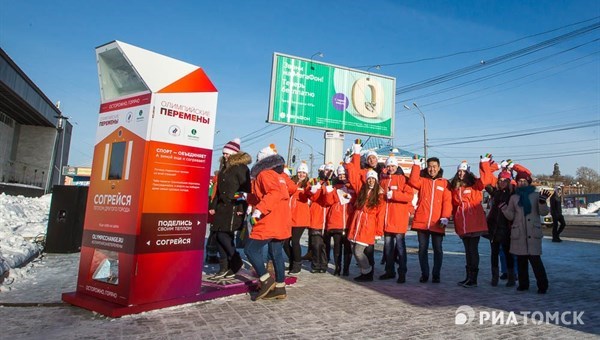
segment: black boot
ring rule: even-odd
[[[267,295],[270,291],[274,289],[276,284],[275,279],[271,276],[270,276],[264,281],[260,280],[260,285],[257,294],[254,298],[255,301],[261,299]]]
[[[297,261],[293,261],[290,267],[292,267],[291,268],[288,273],[289,274],[296,274],[301,272],[301,266],[302,262]]]
[[[235,252],[231,258],[230,263],[230,268],[233,273],[237,273],[243,266],[243,262],[239,253],[237,252]]]
[[[516,285],[515,275],[513,271],[513,269],[510,269],[507,275],[507,280],[506,287],[512,287]]]
[[[360,282],[369,282],[373,281],[373,275],[374,269],[372,268],[370,272],[366,274],[362,274],[359,276],[354,278],[355,281]]]
[[[477,287],[477,283],[478,269],[472,269],[470,272],[469,278],[467,282],[463,285],[463,287],[468,288],[472,288]]]
[[[457,282],[458,285],[461,286],[465,284],[469,279],[469,275],[470,269],[468,266],[465,266],[466,273],[465,276],[466,276],[464,280]]]
[[[498,285],[499,279],[499,269],[498,267],[494,267],[493,269],[492,267],[492,276],[491,285],[495,287]]]
[[[285,299],[287,296],[285,288],[285,286],[281,287],[276,287],[268,293],[263,297],[264,300],[283,299]]]
[[[349,269],[352,255],[350,254],[344,254],[343,263],[343,268],[342,275],[345,276],[349,276]]]
[[[403,273],[398,273],[398,276],[397,283],[405,283],[406,281],[406,275]]]
[[[384,280],[391,279],[395,278],[395,272],[387,272],[380,276],[379,275],[379,280]]]
[[[212,277],[215,278],[222,278],[226,276],[224,275],[227,275],[229,271],[229,263],[227,259],[220,259],[219,262],[219,271]]]

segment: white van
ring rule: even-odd
[[[553,223],[553,219],[551,213],[549,212],[548,214],[544,216],[540,216],[541,221],[542,225],[552,225]],[[554,195],[554,188],[553,188],[546,186],[537,186],[536,188],[536,192],[539,192],[544,189],[549,191],[551,193],[551,197],[553,193]],[[550,210],[550,199],[547,199],[547,204]]]

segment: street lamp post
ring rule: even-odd
[[[310,66],[311,70],[314,70],[313,62],[313,58],[317,56],[321,58],[325,57],[323,53],[319,51],[319,52],[314,53],[310,58]]]
[[[309,156],[310,165],[309,166],[310,171],[309,176],[309,178],[312,178],[313,165],[314,159],[314,153],[313,148],[312,146],[301,139],[293,138],[298,142],[308,146],[310,148],[311,152]]]
[[[418,111],[423,120],[424,128],[423,136],[424,142],[423,140],[424,150],[424,156],[426,161],[427,159],[427,134],[426,119],[424,114],[419,107],[414,101],[413,104],[413,105]],[[408,110],[411,110],[410,106],[404,105],[404,108]]]

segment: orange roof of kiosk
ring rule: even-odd
[[[102,102],[112,101],[119,98],[151,92],[160,93],[218,92],[215,87],[200,67],[119,41],[114,41],[107,44],[97,47],[96,50]]]

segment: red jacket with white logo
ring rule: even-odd
[[[379,203],[374,207],[369,208],[366,204],[360,208],[355,205],[355,210],[351,220],[350,227],[347,233],[348,240],[355,243],[367,246],[375,243],[375,236],[383,236],[383,226],[385,209],[383,199],[379,192]],[[347,177],[352,187],[358,195],[363,185],[367,185],[361,181],[361,174],[360,163],[354,162],[354,154],[352,163],[347,164]],[[381,190],[378,184],[372,190]]]
[[[325,199],[324,196],[325,187],[324,183],[319,182],[322,186],[313,194],[311,191],[312,185],[307,186],[305,190],[310,200],[310,221],[309,228],[317,230],[325,231],[325,217],[327,213],[327,208],[324,203]]]
[[[309,192],[307,195],[305,188],[300,188],[294,182],[295,190],[290,197],[289,205],[291,213],[292,227],[308,227],[310,224]]]
[[[450,218],[452,214],[452,200],[447,180],[442,178],[443,170],[441,169],[436,177],[431,179],[425,170],[421,171],[420,165],[413,165],[409,179],[409,185],[418,190],[418,200],[417,207],[413,221],[412,230],[428,231],[443,234],[445,234],[445,228],[441,227],[439,223],[441,218]]]
[[[325,204],[328,208],[328,212],[326,218],[326,230],[347,230],[350,223],[350,219],[354,210],[353,205],[356,199],[356,194],[352,188],[342,183],[339,183],[334,186],[334,190],[330,193],[325,192]],[[346,204],[341,204],[343,199]],[[342,198],[339,198],[341,194]],[[346,203],[345,201],[349,199]]]
[[[485,213],[482,204],[483,195],[482,191],[491,179],[489,168],[489,162],[480,162],[480,171],[481,177],[476,179],[476,183],[469,187],[463,186],[451,189],[455,230],[459,237],[463,237],[466,234],[481,232],[487,233],[488,229]]]
[[[407,181],[405,176],[400,174],[394,174],[392,175],[383,175],[380,184],[383,189],[383,197],[385,201],[384,210],[385,210],[384,225],[384,232],[395,233],[407,233],[410,212],[414,195],[413,188],[406,183]],[[392,195],[391,199],[388,198],[388,192],[391,191]]]

